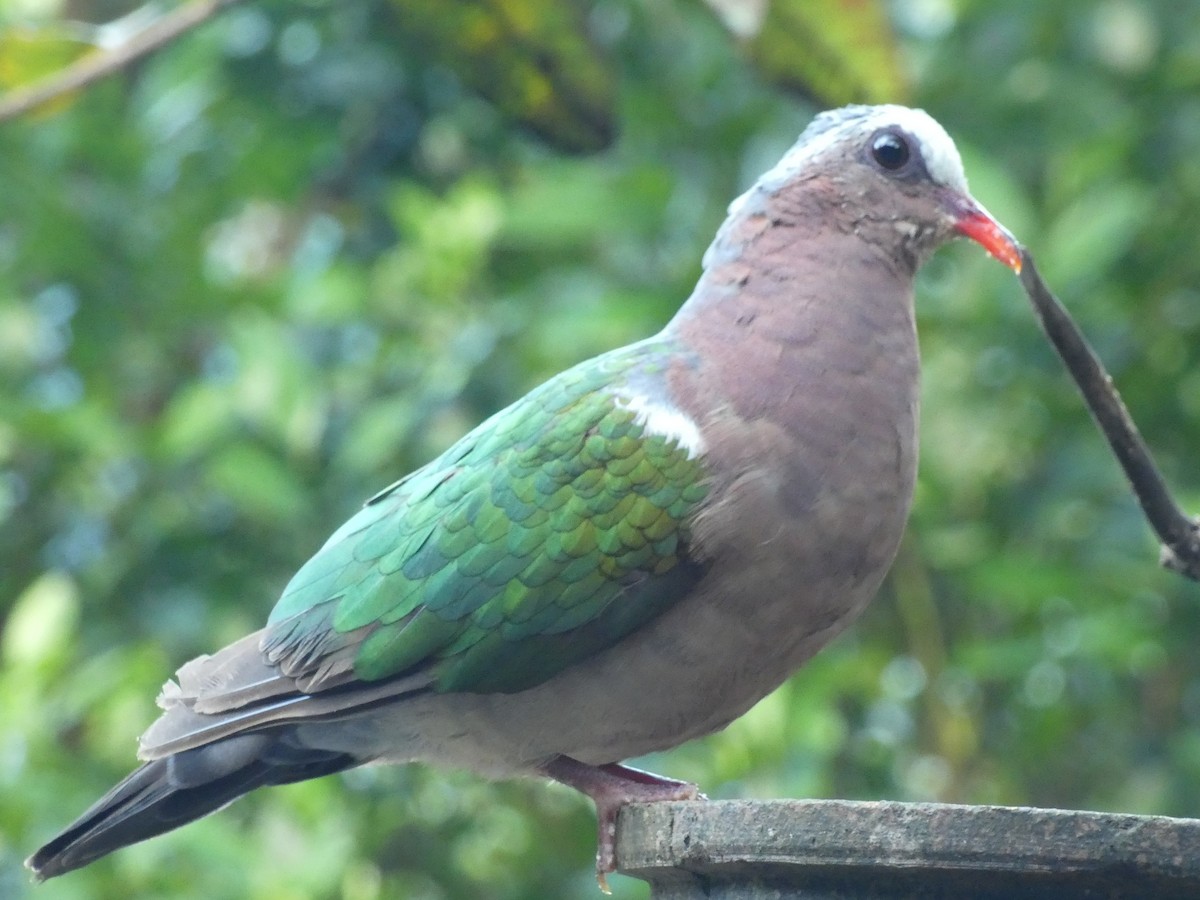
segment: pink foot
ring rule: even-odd
[[[616,820],[621,808],[628,804],[706,799],[695,784],[673,780],[615,763],[597,766],[587,764],[566,756],[557,756],[541,768],[542,773],[589,796],[595,804],[598,821],[598,840],[596,860],[597,879],[602,892],[610,893],[606,876],[616,870],[615,839]]]

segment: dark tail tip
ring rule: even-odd
[[[232,737],[144,764],[124,779],[67,828],[29,857],[25,864],[39,882],[80,868],[118,849],[169,831],[216,811],[256,787],[304,780],[336,772],[358,764],[350,755],[297,747],[286,740],[288,736],[259,733]]]
[[[119,848],[170,829],[175,826],[164,818],[161,809],[176,792],[171,784],[169,758],[146,764],[129,775],[66,829],[27,859],[25,865],[32,870],[36,879],[41,881],[80,867]],[[189,818],[197,818],[207,812],[197,804],[196,814]]]

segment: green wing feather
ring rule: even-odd
[[[354,678],[375,681],[420,671],[428,674],[432,688],[439,691],[512,692],[532,687],[566,667],[608,647],[676,602],[699,578],[702,568],[687,556],[689,518],[708,490],[702,463],[667,437],[645,432],[621,396],[661,389],[663,358],[677,349],[659,338],[613,352],[565,372],[482,424],[435,460],[369,500],[292,579],[270,618],[263,650],[291,677],[312,676],[329,657],[351,655]]]

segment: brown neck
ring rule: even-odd
[[[741,418],[780,417],[792,428],[809,428],[816,395],[854,397],[842,407],[865,414],[879,406],[909,403],[908,383],[915,385],[917,360],[911,291],[914,265],[889,255],[872,232],[887,225],[846,216],[846,210],[831,210],[832,186],[813,179],[799,182],[778,193],[751,192],[722,229],[705,258],[705,270],[693,294],[668,327],[710,363],[695,373],[711,390]]]

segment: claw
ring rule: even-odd
[[[615,846],[616,824],[620,810],[628,804],[696,800],[707,799],[694,784],[670,779],[616,763],[597,766],[590,765],[566,756],[557,756],[541,768],[542,773],[587,795],[593,800],[597,811],[598,829],[596,872],[599,889],[606,894],[611,894],[606,877],[617,869]]]

